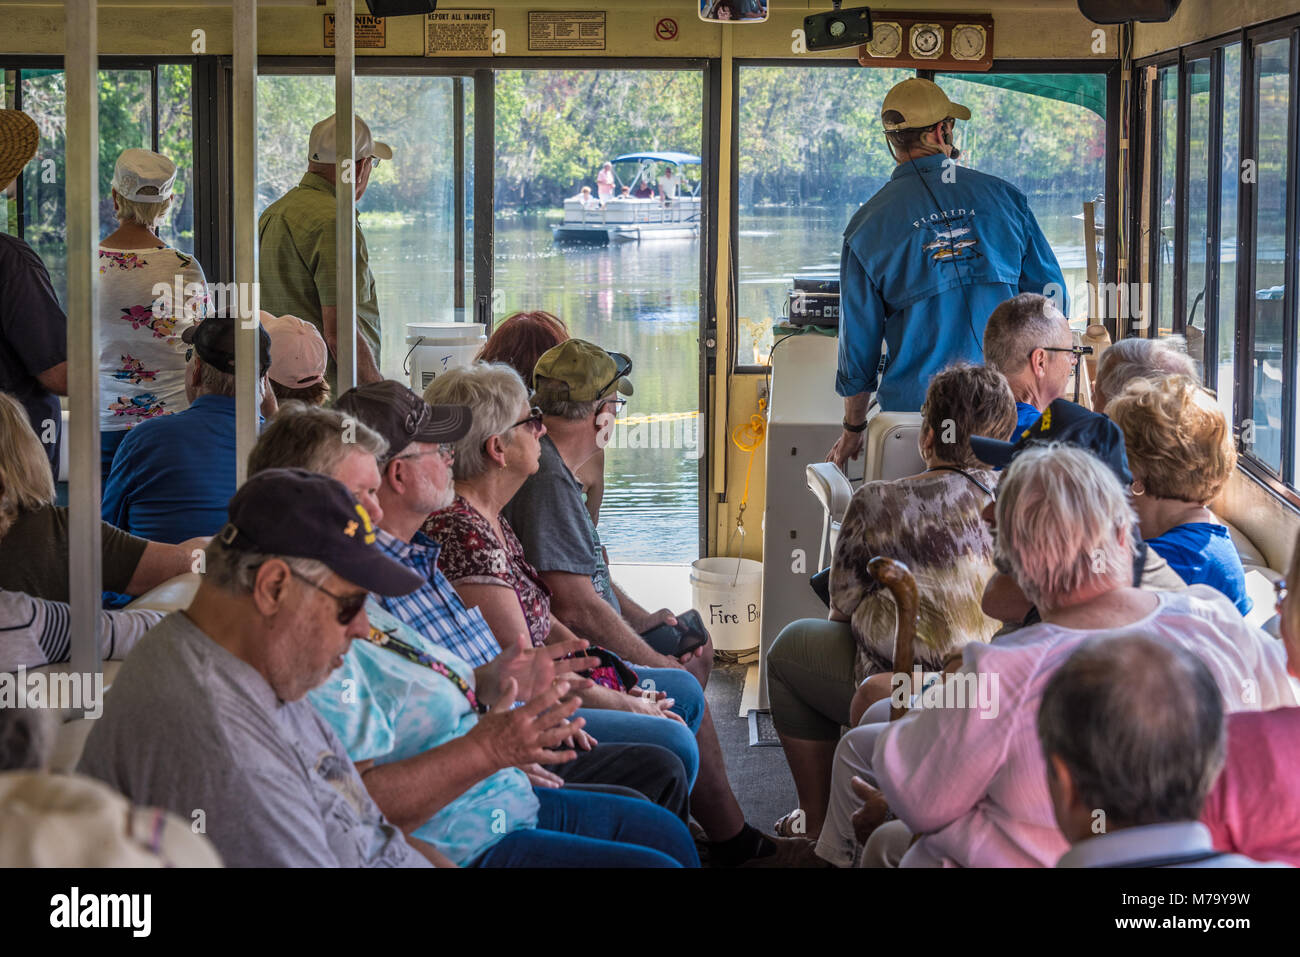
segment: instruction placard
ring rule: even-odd
[[[494,27],[494,10],[444,9],[427,15],[425,25],[425,56],[448,54],[490,56],[492,34]]]
[[[355,15],[354,42],[356,48],[386,48],[386,19],[369,15]],[[335,14],[324,14],[324,47],[329,48],[335,47]]]
[[[572,12],[530,11],[528,45],[530,51],[547,51],[570,50],[602,51],[606,50],[606,15],[604,11],[578,11]]]

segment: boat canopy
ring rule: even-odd
[[[648,161],[663,162],[678,165],[702,165],[700,156],[676,152],[643,152],[626,154],[614,158],[612,162],[617,163],[627,161]]]

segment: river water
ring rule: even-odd
[[[556,246],[544,215],[500,217],[495,224],[495,285],[499,292],[497,319],[519,309],[547,309],[564,318],[572,334],[632,357],[634,390],[607,456],[605,493],[599,531],[616,562],[688,562],[699,556],[699,387],[700,245],[698,240],[669,240],[598,247]],[[842,230],[854,209],[780,208],[742,210],[739,225],[739,298],[741,363],[766,358],[772,320],[780,316],[792,274],[817,271],[837,273]],[[451,320],[449,246],[447,230],[416,223],[370,225],[362,218],[384,318],[384,370],[400,379],[406,323]],[[1034,202],[1035,211],[1064,268],[1068,287],[1083,279],[1082,224],[1064,206]]]

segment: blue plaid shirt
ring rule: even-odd
[[[486,664],[501,653],[500,646],[480,611],[467,609],[450,583],[435,563],[441,546],[419,531],[409,544],[380,529],[376,529],[376,544],[389,556],[425,578],[427,583],[408,595],[393,597],[375,596],[384,609],[440,647],[447,649],[474,667]]]

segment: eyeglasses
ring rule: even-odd
[[[630,374],[632,370],[633,366],[632,360],[626,355],[619,353],[609,353],[610,357],[615,360],[616,369],[614,377],[608,382],[597,392],[597,396],[603,395],[609,388],[621,378]]]
[[[1073,346],[1069,347],[1040,347],[1043,351],[1050,352],[1065,352],[1072,353],[1071,361],[1077,363],[1080,357],[1093,354],[1094,350],[1093,346]],[[1032,358],[1032,350],[1029,357]]]
[[[291,575],[332,598],[337,603],[337,620],[339,624],[345,626],[351,623],[362,610],[368,598],[368,591],[345,596],[337,595],[290,568]]]
[[[622,413],[623,409],[627,404],[627,399],[619,397],[616,397],[607,399],[602,402],[601,408],[612,403],[615,407],[614,411],[616,419]]]

